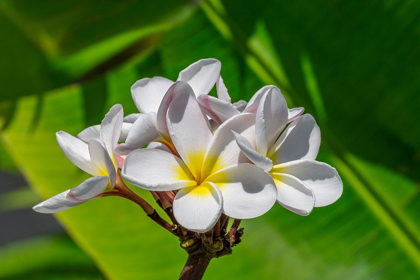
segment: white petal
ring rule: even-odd
[[[291,122],[303,114],[304,110],[304,108],[302,107],[295,107],[297,108],[288,109],[288,123]]]
[[[142,149],[134,151],[128,155],[124,162],[124,165],[121,173],[123,178],[129,182],[141,188],[157,191],[163,191],[176,190],[188,186],[197,185],[188,169],[182,160],[173,154],[157,149]]]
[[[162,150],[169,153],[172,153],[170,149],[165,144],[158,142],[152,142],[146,147],[149,149],[157,149]]]
[[[274,164],[279,164],[295,160],[306,159],[315,160],[319,150],[321,139],[320,130],[313,117],[309,114],[306,114],[293,121],[290,125],[283,133],[285,136],[280,137],[274,146],[273,145],[274,150],[270,151],[270,158],[273,160]]]
[[[274,86],[270,85],[263,87],[254,94],[246,106],[244,112],[251,113],[256,113],[259,105],[259,103],[264,94]]]
[[[182,94],[189,94],[192,90],[190,86],[186,83],[182,82],[175,82],[168,90],[164,96],[157,112],[156,121],[156,126],[158,131],[164,139],[170,142],[171,140],[168,129],[167,124],[167,112],[171,103],[177,95]]]
[[[91,140],[95,138],[100,138],[100,125],[95,125],[85,129],[77,135],[77,137],[87,143]],[[123,122],[120,136],[118,141],[125,141],[125,140],[130,129],[131,129],[132,123],[128,122]]]
[[[218,80],[220,75],[221,64],[219,60],[213,59],[202,59],[192,64],[182,71],[181,71],[177,80],[180,81],[187,82],[192,88],[196,96],[199,96],[203,94],[208,94]]]
[[[108,176],[110,180],[112,188],[114,187],[116,182],[116,167],[112,161],[105,147],[105,143],[100,139],[92,139],[88,144],[90,156],[92,161],[98,168],[102,172],[98,175]]]
[[[272,208],[276,201],[277,193],[273,180],[270,175],[254,165],[248,164],[241,164],[221,170],[207,178],[207,181],[214,183],[221,191],[223,198],[223,211],[227,216],[238,219],[245,219],[254,218],[262,215]]]
[[[277,151],[279,148],[283,143],[288,136],[293,130],[297,124],[298,122],[293,120],[281,134],[279,138],[276,141],[267,154],[267,156],[271,158],[275,158],[275,156],[273,156]]]
[[[260,154],[256,151],[255,150],[251,143],[243,136],[233,131],[232,131],[234,135],[236,141],[238,145],[241,150],[248,158],[251,161],[257,166],[264,170],[265,171],[269,171],[272,169],[273,165],[272,161],[268,158]]]
[[[157,112],[163,97],[169,88],[174,82],[163,77],[154,77],[152,78],[145,78],[137,81],[131,88],[131,92],[133,100],[136,106],[141,113]]]
[[[225,85],[221,76],[220,76],[217,82],[216,81],[216,86],[218,100],[219,99],[229,103],[230,105],[231,101],[231,98]]]
[[[129,131],[130,131],[133,124],[132,123],[124,122],[123,121],[122,126],[120,136],[118,140],[118,142],[125,141],[128,135]]]
[[[198,182],[201,175],[201,169],[205,153],[212,136],[208,121],[201,110],[195,96],[190,87],[190,91],[184,91],[179,93],[173,100],[168,110],[167,117],[168,130],[169,130],[172,141],[179,154],[197,180]]]
[[[88,149],[88,144],[77,138],[63,131],[56,132],[57,141],[60,147],[68,159],[74,164],[84,171],[94,176],[100,174],[100,172],[94,163],[91,161]]]
[[[70,189],[66,196],[69,201],[79,202],[83,202],[92,198],[99,194],[103,193],[106,189],[109,183],[109,179],[108,176],[100,176],[96,177],[93,177],[86,180],[78,186]]]
[[[117,161],[114,155],[114,149],[116,148],[121,133],[123,120],[123,107],[119,104],[115,104],[109,111],[105,116],[101,123],[100,134],[101,138],[104,142],[108,151],[109,155],[113,158],[115,163]]]
[[[241,113],[230,103],[216,98],[208,95],[201,95],[197,99],[201,107],[207,115],[213,119],[216,123],[221,124],[233,116]]]
[[[132,151],[140,148],[148,144],[152,141],[159,137],[159,133],[156,127],[156,113],[152,112],[145,114],[141,114],[132,126],[127,136],[125,143],[121,144],[116,148],[116,152],[121,155],[125,155],[130,153]]]
[[[67,199],[67,195],[70,190],[66,190],[66,191],[61,193],[42,202],[38,204],[33,207],[33,210],[40,213],[45,213],[49,214],[52,213],[56,213],[71,208],[80,204],[84,202],[78,202],[70,201]]]
[[[255,141],[256,151],[261,154],[265,156],[267,154],[268,146],[267,130],[263,114],[256,114],[255,119]]]
[[[340,177],[337,172],[336,169],[325,163],[309,160],[300,160],[278,165],[273,167],[273,172],[289,174],[296,177],[314,192],[316,201],[315,207],[325,206],[333,203],[340,197],[343,191],[343,184]]]
[[[309,188],[301,181],[295,177],[287,174],[271,173],[277,188],[277,202],[287,209],[302,216],[306,216],[310,214],[315,204],[315,196],[312,190]]]
[[[185,228],[193,231],[203,233],[211,229],[215,224],[221,215],[223,202],[222,196],[218,188],[207,182],[199,186],[194,186],[181,189],[176,195],[173,204],[173,209],[176,220]]]
[[[129,123],[133,124],[141,114],[142,113],[132,113],[134,114],[130,114],[123,118],[123,122],[128,123]]]
[[[245,109],[247,105],[247,102],[243,100],[239,100],[238,102],[233,103],[233,105],[239,112],[243,112]]]
[[[254,126],[255,120],[255,115],[253,114],[242,113],[233,117],[218,127],[207,149],[202,171],[202,179],[217,171],[233,165],[237,165],[239,163],[250,162],[246,156],[241,151],[236,142],[232,130],[242,135],[252,143],[255,143],[255,130]]]
[[[277,137],[286,125],[288,117],[288,110],[287,105],[285,99],[278,88],[273,86],[264,94],[259,103],[256,115],[256,148],[261,154],[266,155],[268,150],[272,145],[275,141]]]
[[[100,138],[100,125],[93,125],[95,126],[91,126],[85,129],[78,134],[77,137],[87,143],[92,139],[96,138]]]

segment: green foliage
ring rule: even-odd
[[[210,280],[222,277],[237,279],[418,279],[420,275],[420,223],[417,218],[420,205],[417,183],[420,179],[420,133],[416,128],[420,122],[418,93],[420,85],[416,78],[420,69],[420,53],[417,52],[420,4],[413,2],[384,1],[350,2],[266,1],[264,5],[256,1],[206,1],[191,17],[187,15],[196,8],[173,2],[145,6],[143,19],[137,1],[103,2],[97,11],[93,0],[79,7],[80,1],[44,4],[35,9],[26,9],[27,1],[5,1],[1,3],[0,31],[11,36],[9,44],[0,44],[0,51],[13,54],[0,66],[2,123],[7,125],[1,136],[9,152],[36,191],[45,198],[78,184],[87,177],[68,161],[55,143],[55,131],[64,130],[75,135],[87,125],[99,123],[104,113],[115,103],[123,104],[126,114],[136,112],[128,89],[139,78],[161,75],[175,80],[179,71],[199,58],[214,57],[222,61],[222,74],[233,100],[248,99],[260,87],[266,83],[279,85],[291,106],[302,106],[316,117],[324,134],[320,159],[336,167],[343,178],[345,190],[341,199],[333,205],[317,209],[308,217],[299,217],[277,205],[263,217],[245,222],[244,239],[231,256],[213,261],[205,277]],[[181,270],[186,255],[178,247],[177,240],[156,226],[133,204],[118,198],[107,198],[92,201],[57,215],[77,244],[93,259],[105,276],[111,279],[174,279]],[[13,66],[14,56],[23,65],[21,73]],[[168,32],[175,17],[178,24]]]
[[[10,244],[0,250],[0,279],[16,280],[21,279],[31,280],[54,279],[62,279],[69,280],[73,279],[86,280],[95,280],[104,279],[92,261],[66,236],[58,236],[56,237],[40,237],[26,240],[18,244]]]
[[[39,198],[33,191],[33,190],[28,187],[20,188],[10,191],[0,196],[0,213],[13,210],[32,207],[34,205],[41,202]]]

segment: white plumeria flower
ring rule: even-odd
[[[308,114],[297,117],[285,130],[282,134],[278,137],[285,127],[287,123],[289,113],[285,100],[278,87],[270,86],[259,99],[255,115],[255,145],[242,136],[234,132],[237,143],[241,150],[253,163],[269,173],[272,177],[277,187],[277,202],[287,209],[301,215],[309,215],[313,208],[329,205],[334,202],[341,196],[343,189],[343,184],[336,170],[328,164],[315,161],[320,145],[320,130],[313,117]]]
[[[177,82],[175,96],[167,109],[166,124],[171,138],[178,155],[159,149],[140,149],[129,154],[124,163],[121,176],[129,182],[144,189],[155,191],[169,191],[178,190],[173,203],[173,209],[176,220],[185,228],[198,232],[206,232],[214,226],[222,212],[230,217],[240,219],[254,218],[265,213],[272,207],[276,200],[276,188],[272,179],[268,174],[256,166],[245,162],[250,162],[240,151],[231,132],[233,130],[247,138],[254,133],[255,116],[251,114],[243,114],[233,117],[218,128],[213,136],[209,126],[208,120],[200,108],[193,90],[187,83]]]
[[[112,107],[103,120],[100,126],[100,138],[92,139],[87,143],[63,131],[57,132],[57,142],[69,160],[81,169],[95,177],[88,179],[78,186],[63,192],[33,207],[34,210],[41,213],[56,213],[71,208],[97,196],[103,192],[112,190],[116,184],[117,176],[117,162],[114,151],[120,136],[123,119],[123,110],[121,105],[117,104]]]
[[[152,141],[158,141],[171,146],[171,141],[166,126],[166,112],[170,103],[174,97],[174,92],[177,92],[176,87],[174,82],[164,77],[155,77],[151,78],[145,78],[137,81],[131,88],[132,97],[136,106],[141,113],[132,116],[132,119],[137,118],[133,124],[127,137],[124,144],[120,145],[117,150],[118,154],[125,155],[136,149],[140,148]],[[215,59],[201,59],[180,72],[177,81],[187,82],[193,90],[196,96],[207,95],[216,83],[220,75],[221,63]]]
[[[137,113],[138,114],[131,114],[125,117],[124,117],[118,142],[126,141],[129,132],[133,124],[138,118],[141,114]],[[100,138],[101,132],[101,125],[95,125],[87,128],[80,132],[77,136],[78,138],[82,140],[86,143],[89,143],[92,139],[99,138]],[[123,164],[124,160],[126,156],[124,155],[120,155],[116,154],[117,164],[118,162],[118,167],[121,168]]]
[[[240,101],[232,104],[231,99],[221,77],[220,77],[218,81],[216,86],[218,98],[211,96],[207,95],[203,95],[198,97],[198,101],[200,105],[207,115],[219,125],[221,124],[233,116],[234,116],[243,112],[246,113],[255,113],[258,106],[259,102],[262,97],[272,86],[266,86],[257,91],[251,99],[249,103],[247,103],[244,101]],[[288,109],[288,118],[287,122],[291,122],[303,113],[304,109],[300,107],[298,108]]]

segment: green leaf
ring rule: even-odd
[[[6,0],[0,2],[0,33],[6,40],[0,44],[0,52],[4,54],[0,71],[0,101],[7,100],[13,100],[20,96],[31,94],[41,94],[46,91],[83,79],[84,80],[100,74],[123,63],[132,57],[155,46],[160,39],[161,35],[189,17],[194,7],[185,5],[186,1],[166,1],[157,7],[154,2],[134,1],[85,1],[75,0],[58,3],[54,1],[44,1],[36,5],[27,0],[11,1]]]
[[[15,190],[10,191],[1,195],[0,196],[0,213],[4,212],[18,209],[29,208],[40,202],[41,202],[40,198],[36,195],[32,189],[28,187],[22,187]]]
[[[100,1],[90,0],[86,1],[72,0],[60,3],[49,0],[35,5],[29,0],[6,0],[1,3],[2,9],[22,30],[29,38],[35,42],[50,56],[56,57],[75,52],[114,36],[120,36],[128,32],[161,24],[164,21],[173,20],[182,13],[188,1],[184,0],[170,1],[161,1],[158,6],[154,2],[136,1],[114,1],[110,0]],[[119,43],[126,43],[123,39]]]
[[[66,236],[59,236],[55,237],[39,237],[25,240],[18,243],[12,243],[0,249],[0,279],[16,280],[21,279],[33,280],[50,279],[66,279],[95,280],[104,279],[92,261]]]

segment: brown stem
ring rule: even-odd
[[[150,218],[158,224],[173,234],[172,226],[162,218],[160,216],[156,211],[155,209],[154,212],[147,216]]]
[[[154,191],[150,191],[150,192],[158,205],[160,206],[158,207],[162,207],[162,206],[159,195]]]
[[[169,198],[166,194],[166,192],[157,192],[157,193],[160,198],[162,204],[162,208],[166,211],[167,208],[172,207],[172,203],[170,202]]]
[[[222,214],[220,219],[221,223],[221,226],[222,230],[226,230],[229,220],[229,217],[224,214]]]
[[[219,219],[214,227],[214,237],[217,238],[220,236],[221,227],[220,226],[221,222],[220,219]]]
[[[235,219],[230,229],[228,235],[227,233],[227,238],[230,240],[235,237],[235,234],[241,222],[241,220],[239,219]]]
[[[179,279],[182,280],[201,280],[212,258],[212,256],[208,254],[202,253],[204,254],[199,254],[189,255],[189,256],[183,270],[180,275]]]
[[[160,216],[152,206],[146,201],[135,193],[125,185],[124,181],[123,181],[119,172],[117,172],[117,182],[114,190],[100,194],[98,197],[116,196],[125,198],[135,203],[140,206],[147,215],[150,218],[154,221],[159,225],[173,234],[172,226],[162,218]]]
[[[164,210],[167,215],[170,219],[174,225],[177,225],[178,223],[174,215],[172,206],[169,207]]]
[[[166,194],[169,198],[171,203],[173,203],[174,197],[175,199],[175,194],[171,191],[167,191]]]

